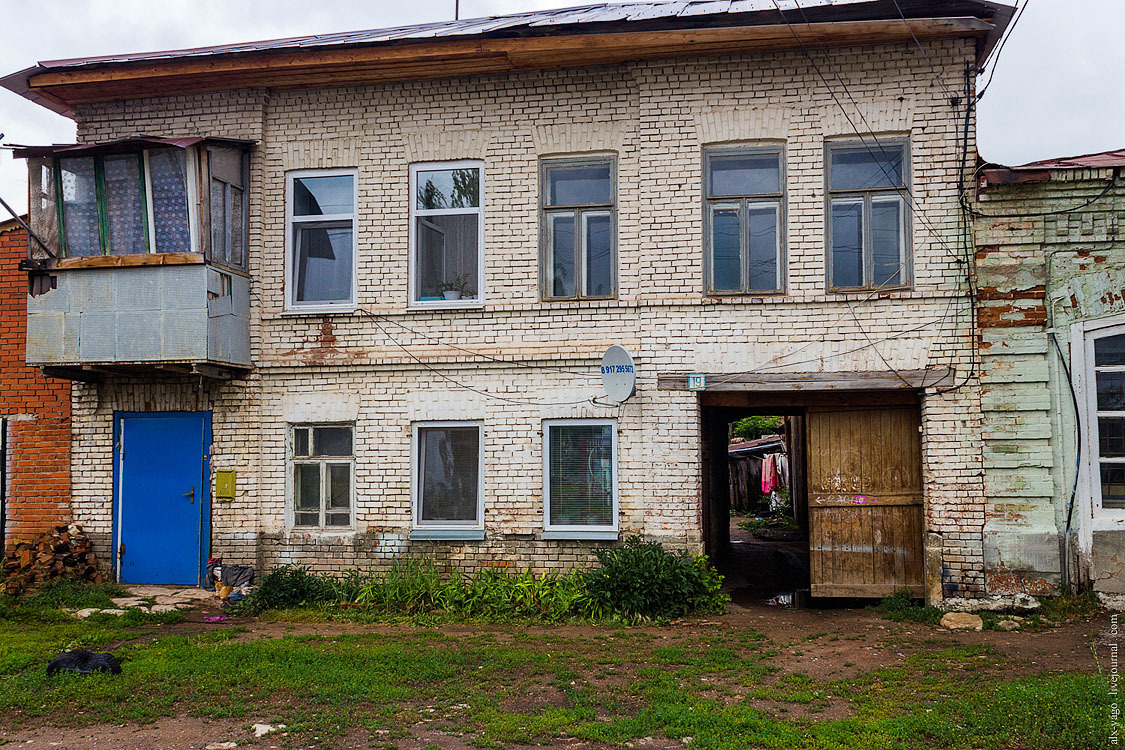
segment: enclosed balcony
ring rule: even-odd
[[[250,367],[247,214],[249,143],[222,139],[137,137],[111,143],[75,146],[17,147],[15,155],[29,160],[29,256],[22,266],[29,272],[26,361],[53,376],[95,381],[109,374],[192,374],[223,379],[237,376]]]

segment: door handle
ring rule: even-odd
[[[188,492],[182,493],[182,496],[189,497],[190,499],[190,503],[194,505],[194,486]]]

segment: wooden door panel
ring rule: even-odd
[[[916,407],[810,410],[808,416],[808,502],[810,521],[810,550],[813,596],[880,597],[905,589],[916,595],[924,594],[922,541],[923,507],[919,413]]]

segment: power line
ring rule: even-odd
[[[400,342],[383,327],[377,315],[361,308],[356,308],[359,312],[368,315],[383,334],[416,363],[433,374],[457,387],[491,399],[513,404],[527,406],[571,406],[587,404],[604,408],[616,408],[617,405],[611,406],[599,403],[596,396],[584,400],[564,402],[538,402],[516,399],[491,393],[462,382],[440,371],[424,361],[416,355],[406,346]]]
[[[1012,22],[992,57],[992,67],[988,79],[985,84],[978,92],[976,96],[977,102],[981,99],[991,84],[1003,50],[1027,8],[1030,0],[1025,0],[1024,4],[1019,10]]]
[[[899,4],[898,0],[893,0],[896,8],[903,22],[910,34],[915,44],[921,52],[930,68],[937,82],[951,101],[957,98],[955,97],[946,85],[938,73],[936,68],[928,54],[916,36],[911,25],[905,16]]]

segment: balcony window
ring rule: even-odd
[[[201,256],[185,258],[180,262],[206,261],[236,270],[247,268],[248,160],[244,142],[203,139],[162,139],[142,136],[111,143],[76,146],[17,147],[16,156],[29,159],[30,223],[38,239],[30,240],[31,257],[84,258],[170,254]],[[144,264],[143,259],[128,264]]]

